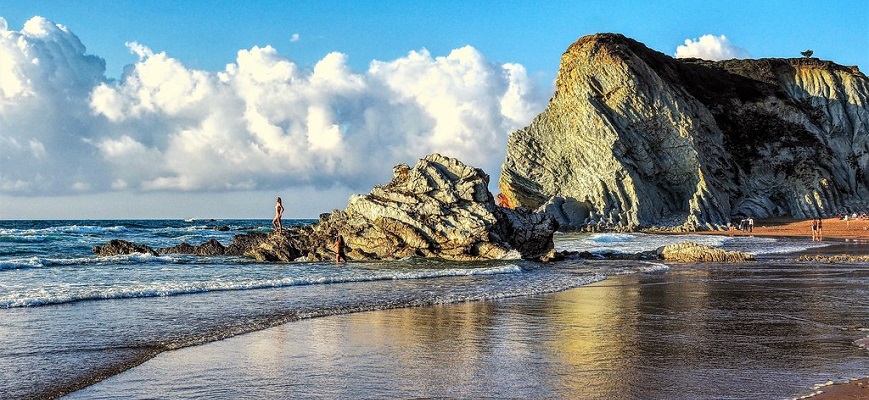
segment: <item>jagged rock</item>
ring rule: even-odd
[[[128,241],[114,239],[101,246],[95,246],[91,249],[96,255],[102,257],[131,254],[140,253],[148,254],[156,256],[157,252],[149,246],[136,244]]]
[[[683,242],[659,247],[656,251],[658,258],[666,261],[683,262],[721,262],[736,263],[750,261],[754,261],[754,256],[748,253],[736,251],[729,251],[689,242]]]
[[[234,256],[244,256],[245,253],[260,243],[266,240],[269,234],[258,232],[249,232],[247,233],[234,235],[230,245],[225,248],[225,255]]]
[[[742,213],[759,218],[788,215],[799,219],[866,209],[869,196],[869,79],[857,69],[815,59],[777,59],[710,61],[694,59],[675,59],[647,48],[643,44],[616,34],[600,34],[580,38],[563,54],[555,91],[546,110],[527,127],[511,134],[500,180],[499,202],[511,207],[524,206],[551,212],[565,229],[637,229],[662,226],[679,231],[722,229],[732,216]]]
[[[225,251],[225,247],[215,239],[210,239],[210,240],[196,246],[191,245],[185,242],[175,246],[157,249],[157,254],[187,254],[203,256],[213,256],[224,255]]]
[[[376,186],[368,195],[353,195],[346,209],[320,215],[319,222],[310,226],[285,230],[282,234],[255,234],[237,235],[226,254],[243,254],[260,260],[292,262],[301,256],[310,261],[335,259],[334,242],[338,234],[344,238],[346,258],[350,260],[368,260],[397,259],[414,256],[464,261],[503,258],[550,259],[556,256],[551,236],[559,226],[551,216],[524,209],[511,210],[498,207],[488,189],[489,177],[483,171],[466,165],[455,159],[433,154],[421,160],[413,167],[402,164],[395,167],[393,180],[385,186]]]

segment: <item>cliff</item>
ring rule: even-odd
[[[322,215],[316,224],[296,230],[285,231],[283,235],[273,234],[258,243],[241,246],[243,254],[263,261],[291,261],[297,257],[312,261],[331,260],[335,258],[333,243],[338,235],[344,237],[346,259],[351,260],[370,260],[399,259],[413,256],[463,261],[510,258],[539,259],[547,260],[555,256],[552,236],[559,226],[551,216],[522,208],[515,210],[498,207],[488,189],[489,176],[479,169],[466,165],[456,159],[433,154],[419,160],[413,168],[402,163],[394,167],[392,180],[386,185],[374,187],[369,194],[352,196],[346,209]],[[243,242],[244,237],[236,236],[232,243]]]
[[[675,230],[718,229],[740,213],[760,218],[776,216],[815,217],[865,209],[869,200],[869,80],[855,68],[816,59],[775,59],[712,61],[670,58],[620,34],[599,34],[580,38],[563,53],[555,91],[546,110],[525,128],[511,134],[499,184],[501,202],[509,207],[523,206],[550,211],[565,228],[595,227],[625,230],[666,226]]]

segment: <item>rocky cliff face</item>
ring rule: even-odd
[[[347,259],[355,260],[398,259],[412,256],[440,258],[463,261],[507,258],[546,259],[554,255],[552,236],[558,227],[556,221],[546,213],[534,213],[526,209],[511,210],[499,207],[488,190],[489,176],[481,170],[464,164],[456,159],[434,154],[421,159],[413,168],[402,163],[394,168],[392,181],[383,186],[376,186],[368,195],[357,195],[351,198],[346,209],[322,215],[319,222],[300,233],[307,243],[297,246],[308,260],[326,260],[334,258],[333,242],[338,234],[345,239]]]
[[[563,54],[555,92],[546,110],[527,127],[511,134],[499,184],[503,204],[542,208],[556,216],[564,228],[580,228],[589,226],[628,230],[661,225],[685,230],[722,228],[734,215],[813,217],[863,209],[869,200],[869,79],[855,68],[815,59],[776,59],[713,61],[671,58],[617,34],[600,34],[580,38]]]

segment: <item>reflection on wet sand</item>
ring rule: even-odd
[[[130,398],[167,397],[244,397],[407,398],[411,397],[456,398],[657,398],[680,399],[713,398],[785,398],[806,394],[814,383],[869,374],[869,356],[853,342],[866,336],[865,332],[840,328],[869,322],[869,304],[863,296],[869,269],[846,266],[820,268],[760,265],[740,266],[683,266],[664,273],[618,276],[592,285],[549,295],[361,313],[301,321],[203,346],[165,353],[137,368],[78,393],[72,398],[110,398],[118,392]]]

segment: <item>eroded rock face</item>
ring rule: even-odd
[[[262,261],[292,262],[301,259],[313,261],[334,260],[336,255],[334,243],[339,234],[344,239],[346,260],[373,260],[396,259],[415,256],[464,261],[511,258],[547,260],[555,257],[553,235],[558,228],[557,220],[544,213],[536,213],[524,208],[506,209],[498,206],[488,189],[489,177],[482,170],[466,165],[455,159],[433,154],[421,160],[413,167],[401,164],[395,167],[392,181],[383,186],[376,186],[369,194],[352,196],[346,209],[322,215],[316,224],[299,228],[286,229],[281,233],[248,233],[236,235],[226,249],[215,241],[196,246],[185,244],[157,251],[169,253],[202,254],[211,252],[234,256],[242,255]]]
[[[584,37],[571,45],[562,57],[556,89],[546,110],[527,127],[511,134],[501,176],[499,200],[510,207],[523,206],[550,211],[565,228],[595,227],[628,230],[649,227],[673,227],[677,230],[720,229],[734,216],[741,213],[759,218],[785,215],[801,218],[824,216],[865,208],[869,199],[869,80],[854,67],[846,67],[815,59],[778,59],[711,61],[692,59],[676,60],[620,35],[603,34]]]
[[[334,242],[339,234],[345,240],[345,253],[348,260],[368,260],[397,259],[414,256],[439,258],[463,261],[506,258],[546,259],[554,254],[552,236],[557,227],[556,221],[547,215],[526,210],[508,210],[497,206],[487,187],[489,178],[482,170],[466,165],[455,159],[433,154],[421,160],[413,167],[401,164],[395,167],[392,181],[383,186],[376,186],[368,195],[354,195],[345,209],[322,215],[316,224],[279,235],[272,235],[262,244],[255,246],[244,254],[263,260],[278,259],[285,262],[300,256],[310,260],[330,260],[335,258]],[[279,254],[281,249],[298,248],[298,253]]]

